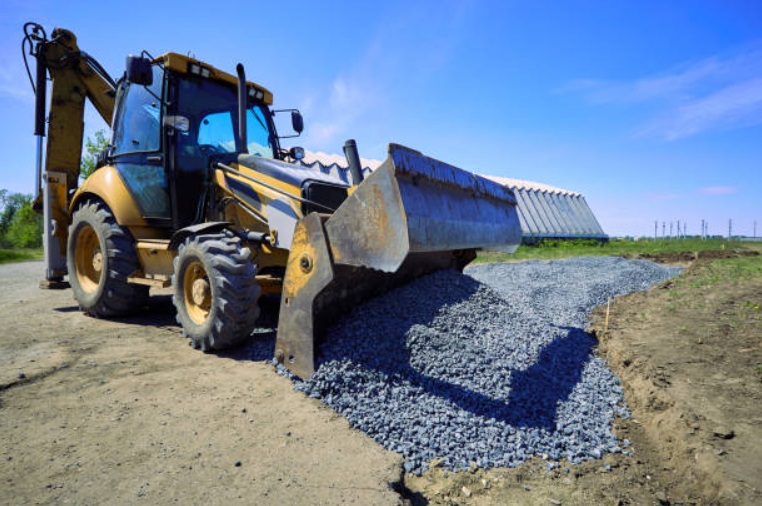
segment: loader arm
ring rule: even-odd
[[[35,88],[36,97],[35,132],[38,142],[35,209],[42,209],[45,229],[44,244],[47,275],[46,280],[51,283],[61,282],[66,271],[65,256],[67,228],[70,222],[68,207],[69,195],[78,187],[84,128],[85,102],[89,101],[108,125],[112,123],[115,99],[115,84],[113,80],[95,59],[79,50],[76,37],[70,30],[54,29],[49,40],[42,27],[33,23],[26,23],[24,44],[29,43],[30,54],[36,58],[37,64]],[[46,148],[43,155],[42,145],[45,132],[46,117],[48,127]],[[50,101],[47,100],[48,76],[50,80]]]

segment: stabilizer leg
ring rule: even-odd
[[[43,193],[43,246],[46,271],[45,278],[38,283],[41,289],[58,289],[69,288],[69,283],[63,280],[67,273],[65,252],[68,221],[65,211],[61,208],[61,203],[66,203],[66,174],[61,172],[44,172],[42,185]]]

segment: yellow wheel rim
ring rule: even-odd
[[[195,260],[186,267],[183,277],[183,288],[184,302],[188,315],[192,321],[198,325],[202,325],[208,319],[212,301],[211,289],[208,276],[202,264]]]
[[[90,225],[85,225],[80,230],[76,242],[75,256],[76,274],[77,279],[80,286],[85,292],[92,293],[97,290],[104,272],[103,268],[104,260],[98,236],[94,229]]]

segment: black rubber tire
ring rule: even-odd
[[[127,283],[128,277],[140,268],[133,239],[129,232],[117,224],[111,211],[105,204],[99,201],[86,201],[74,212],[67,244],[67,266],[70,284],[76,301],[84,312],[95,317],[109,317],[127,315],[135,312],[147,302],[149,287]]]
[[[261,290],[255,279],[257,268],[251,261],[251,253],[248,248],[242,247],[240,239],[228,231],[190,236],[181,246],[174,261],[173,286],[173,302],[177,311],[177,320],[183,329],[183,335],[190,339],[190,346],[205,351],[225,349],[242,343],[250,337],[259,314],[258,300]]]

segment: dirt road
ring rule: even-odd
[[[400,458],[384,450],[360,432],[350,429],[346,421],[324,406],[294,391],[288,380],[275,374],[270,364],[204,354],[189,348],[180,334],[168,296],[153,297],[151,311],[139,318],[111,321],[92,319],[79,312],[69,290],[47,291],[36,288],[44,269],[40,262],[0,265],[0,458],[0,504],[155,504],[398,504],[401,498],[387,485],[400,480]]]

